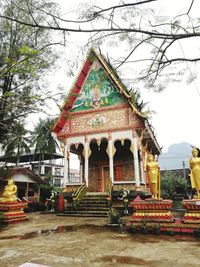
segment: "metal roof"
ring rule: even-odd
[[[64,158],[63,155],[55,153],[51,154],[49,153],[41,154],[37,152],[38,153],[33,153],[21,155],[19,156],[20,162],[20,163],[29,162],[37,162],[41,160],[45,161],[46,160],[57,159]],[[15,156],[6,157],[5,155],[0,157],[0,162],[15,163],[16,163],[17,159],[17,157]]]

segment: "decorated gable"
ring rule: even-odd
[[[63,106],[61,114],[53,130],[57,134],[58,138],[61,138],[73,135],[79,135],[93,133],[97,133],[103,131],[112,131],[135,127],[143,128],[143,120],[141,120],[142,115],[133,104],[129,93],[113,70],[101,55],[97,55],[92,49],[84,64]]]
[[[125,103],[125,99],[124,98],[115,87],[109,78],[103,67],[97,59],[93,63],[89,73],[82,87],[82,89],[80,93],[76,99],[71,110],[71,112],[75,112],[80,111],[96,109],[120,104]]]

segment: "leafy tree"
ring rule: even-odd
[[[27,135],[29,132],[25,129],[23,124],[20,122],[16,122],[12,130],[12,132],[10,132],[6,135],[2,145],[2,148],[6,157],[15,156],[16,156],[16,165],[19,165],[20,161],[20,155],[24,153],[29,153],[30,151],[30,144],[31,142]]]
[[[187,182],[184,178],[180,176],[174,175],[172,171],[166,171],[161,177],[161,196],[165,198],[166,198],[175,199],[173,198],[177,195],[175,194],[181,194],[186,195],[187,193]]]
[[[50,97],[50,93],[45,88],[44,84],[41,79],[54,63],[55,61],[55,54],[52,48],[53,42],[49,32],[44,29],[38,28],[38,29],[7,20],[3,17],[9,17],[15,14],[16,18],[23,18],[27,23],[34,18],[41,23],[43,23],[45,19],[40,13],[40,8],[47,10],[55,15],[56,5],[47,1],[39,0],[34,1],[20,0],[5,1],[0,0],[0,13],[3,15],[0,19],[0,95],[0,143],[5,138],[5,134],[9,133],[12,129],[14,124],[18,120],[24,119],[28,114],[42,110],[46,99]],[[29,3],[35,7],[30,7],[32,18],[29,17],[24,11],[25,6]]]
[[[54,137],[52,136],[51,132],[51,128],[52,128],[54,124],[54,120],[49,118],[43,120],[41,119],[40,119],[32,133],[33,137],[33,141],[32,144],[35,148],[35,152],[39,152],[40,154],[40,164],[41,166],[41,161],[43,160],[45,152],[50,154],[53,155],[53,153],[56,153],[56,148],[59,148],[58,144]],[[40,172],[40,167],[39,168],[39,174]]]
[[[120,53],[120,57],[116,57],[112,59],[112,63],[117,69],[129,62],[134,63],[135,67],[134,76],[137,76],[141,80],[146,82],[147,86],[161,91],[169,81],[175,81],[180,80],[180,76],[186,72],[185,68],[180,68],[174,63],[185,62],[196,62],[200,61],[198,49],[195,55],[189,54],[189,50],[195,53],[193,48],[187,49],[187,54],[183,52],[183,46],[187,41],[195,46],[194,40],[198,40],[200,36],[200,20],[191,13],[198,8],[198,1],[194,0],[188,1],[188,6],[184,8],[184,11],[174,16],[162,16],[152,8],[159,8],[161,0],[141,0],[130,3],[124,3],[123,1],[116,5],[103,7],[87,3],[81,5],[79,11],[74,13],[73,19],[69,19],[69,15],[62,16],[58,16],[41,8],[40,13],[46,20],[39,20],[32,15],[35,8],[34,2],[27,0],[25,8],[17,7],[24,12],[25,16],[18,17],[14,12],[8,15],[0,14],[1,17],[25,26],[31,26],[35,29],[45,29],[64,32],[65,35],[71,33],[84,33],[88,34],[88,43],[96,45],[103,48],[105,43],[112,46],[123,44],[125,54]],[[193,81],[196,77],[196,73],[192,73],[188,69],[189,75],[188,82]],[[179,46],[180,53],[173,53],[174,49],[176,51]],[[137,72],[139,66],[142,71]],[[138,51],[143,52],[138,55]],[[29,20],[25,19],[28,15]],[[144,63],[141,68],[141,62]]]

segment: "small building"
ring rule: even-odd
[[[114,70],[102,55],[98,54],[92,49],[86,59],[77,78],[64,102],[60,116],[53,129],[53,132],[61,143],[64,154],[64,185],[68,187],[76,185],[79,186],[85,184],[90,192],[109,192],[110,189],[116,190],[127,189],[139,191],[145,191],[146,187],[146,174],[144,168],[146,161],[147,153],[150,152],[156,156],[160,154],[161,150],[146,116],[141,111],[138,104],[135,100],[135,95],[125,87]],[[72,180],[69,175],[70,161],[70,157],[71,153],[77,155],[79,161],[80,181]]]
[[[64,168],[63,163],[63,157],[61,154],[55,153],[52,154],[48,153],[43,153],[43,154],[36,152],[37,153],[32,152],[20,155],[19,160],[19,166],[21,167],[28,168],[37,175],[41,178],[43,179],[46,177],[50,176],[52,181],[52,185],[59,186],[57,187],[62,187],[63,185]],[[5,163],[9,166],[14,166],[17,160],[16,156],[8,157],[4,156],[0,156],[0,161]]]
[[[49,177],[51,180],[51,184],[56,187],[63,187],[64,183],[64,172],[63,155],[56,153],[51,154],[47,153],[41,154],[37,152],[36,153],[32,152],[33,153],[28,153],[21,155],[20,156],[20,160],[19,166],[21,167],[28,168],[37,175],[41,178],[44,179]],[[0,157],[0,162],[4,162],[5,163],[10,165],[8,166],[15,166],[15,164],[17,160],[16,156],[7,157],[3,156]],[[79,173],[78,169],[70,168],[69,173],[70,179],[74,181],[79,182]]]
[[[10,168],[9,171],[10,174],[8,178],[12,178],[15,183],[17,187],[17,197],[21,200],[26,200],[30,203],[31,202],[39,202],[40,198],[40,186],[46,182],[28,168],[20,167],[13,167],[15,168]],[[0,192],[4,192],[3,191],[4,186],[7,184],[7,179],[6,180],[3,174],[4,173],[0,173]]]

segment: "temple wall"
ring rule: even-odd
[[[122,183],[118,184],[114,184],[113,187],[113,191],[128,190],[136,190],[136,186],[135,184],[125,183],[124,184]],[[145,185],[140,185],[140,191],[145,191]]]
[[[98,168],[91,168],[89,171],[89,180],[88,191],[93,192],[97,192],[99,187],[99,173]]]
[[[134,171],[133,160],[132,162],[128,162],[124,164],[123,163],[122,174],[122,181],[135,181],[135,177],[134,179],[135,176]]]

